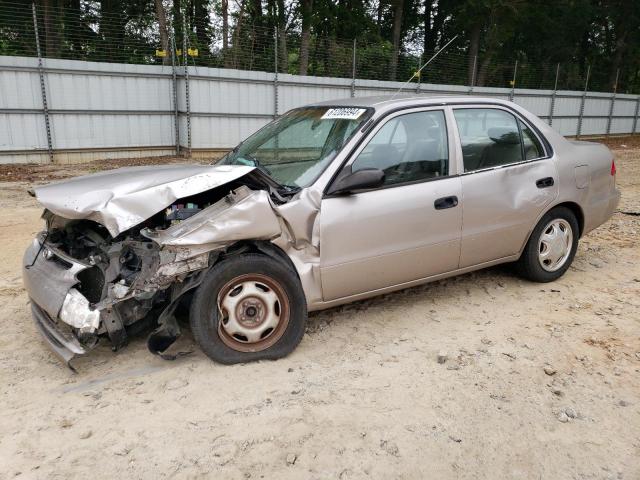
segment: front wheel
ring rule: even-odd
[[[556,207],[544,215],[533,231],[517,264],[517,268],[521,276],[535,282],[551,282],[561,277],[571,265],[578,246],[579,226],[574,213],[566,207]]]
[[[213,267],[195,293],[191,306],[190,322],[194,338],[207,356],[220,363],[232,364],[265,359],[276,359],[286,356],[296,348],[304,334],[307,316],[306,299],[296,273],[281,262],[264,255],[250,253],[227,257]]]

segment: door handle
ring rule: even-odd
[[[458,204],[458,200],[457,196],[450,196],[444,197],[434,200],[434,206],[437,211],[438,210],[456,207]]]
[[[543,178],[536,181],[536,186],[539,188],[546,188],[550,187],[554,185],[554,179],[551,177],[545,177],[547,178]]]

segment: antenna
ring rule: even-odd
[[[401,91],[418,75],[420,75],[421,71],[455,40],[456,40],[459,35],[457,35],[448,42],[430,58],[427,62],[423,64],[421,68],[413,74],[411,78],[410,78],[393,94],[392,99],[394,99],[400,91]]]

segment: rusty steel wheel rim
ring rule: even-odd
[[[289,322],[290,314],[290,308],[288,296],[280,284],[269,276],[261,274],[246,274],[237,277],[226,283],[220,291],[217,302],[219,315],[218,334],[225,345],[237,351],[244,352],[255,352],[264,350],[275,344],[283,335]]]

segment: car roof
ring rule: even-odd
[[[388,95],[346,98],[320,102],[307,105],[307,106],[357,107],[373,108],[377,110],[385,110],[400,107],[451,104],[453,103],[458,104],[462,103],[471,104],[485,103],[509,105],[513,105],[513,103],[505,100],[491,97],[448,95],[402,94],[397,95]]]

